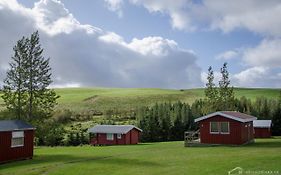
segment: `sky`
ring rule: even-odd
[[[120,87],[133,88],[137,87],[154,88],[169,88],[174,89],[203,87],[206,82],[207,71],[209,66],[214,67],[216,83],[220,77],[220,67],[227,61],[232,85],[242,87],[258,87],[281,88],[281,0],[238,0],[234,1],[216,0],[87,0],[80,1],[76,0],[0,0],[0,81],[5,78],[13,52],[12,48],[22,36],[28,36],[38,29],[45,57],[49,57],[54,81],[51,87]]]

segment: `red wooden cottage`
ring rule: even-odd
[[[142,130],[132,125],[97,125],[92,128],[89,129],[90,137],[90,144],[93,145],[117,145],[134,144],[138,144],[140,136],[140,134]]]
[[[27,159],[31,159],[33,156],[33,150],[34,132],[35,128],[29,124],[19,120],[3,120],[1,121],[0,122],[0,163],[6,162],[14,160]]]
[[[255,138],[267,138],[271,137],[271,129],[272,121],[270,120],[257,120],[253,121],[254,130],[254,134]]]
[[[253,126],[253,122],[257,118],[243,113],[231,111],[220,111],[213,113],[198,118],[194,121],[199,123],[200,133],[200,142],[204,144],[226,144],[239,145],[248,143],[254,141],[254,137],[253,133],[254,131]]]

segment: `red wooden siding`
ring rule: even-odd
[[[0,163],[3,162],[5,162],[13,160],[25,159],[32,158],[33,156],[33,150],[34,130],[25,130],[24,133],[24,146],[20,147],[16,147],[12,148],[11,145],[12,132],[10,131],[0,132]]]
[[[271,129],[269,128],[254,128],[254,134],[255,138],[270,138],[271,136]]]
[[[246,143],[254,139],[253,132],[253,124],[252,122],[248,122],[244,123],[234,120],[220,116],[215,116],[210,118],[203,120],[199,122],[200,130],[200,139],[201,143],[212,144],[233,144],[237,145],[241,144]],[[211,134],[210,131],[210,122],[229,122],[229,134]]]
[[[134,144],[138,144],[139,141],[140,131],[136,130],[138,129],[133,128],[133,129],[128,132],[129,133],[123,134],[122,134],[120,139],[117,138],[117,134],[113,134],[113,140],[107,140],[107,134],[102,133],[98,133],[96,134],[96,138],[92,138],[91,140],[91,144],[94,145],[119,145]]]

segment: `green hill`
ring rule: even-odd
[[[59,105],[56,107],[59,109],[69,109],[72,111],[79,113],[85,111],[96,111],[103,112],[107,110],[130,111],[135,109],[139,106],[144,106],[151,105],[155,103],[183,101],[184,102],[191,103],[197,99],[204,97],[204,89],[200,88],[196,89],[178,90],[165,89],[147,88],[63,88],[55,90],[61,96],[58,101]],[[235,94],[237,98],[244,96],[253,100],[257,97],[261,97],[262,96],[273,99],[278,97],[280,89],[273,89],[251,88],[235,88]],[[0,103],[2,110],[4,106],[2,99],[0,99]]]

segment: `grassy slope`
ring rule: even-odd
[[[70,89],[59,89],[55,90],[62,96],[59,100],[60,107],[65,108],[70,108],[77,111],[82,110],[92,109],[96,109],[102,111],[110,109],[129,110],[134,109],[139,106],[155,104],[157,102],[174,102],[179,100],[186,102],[191,103],[195,100],[204,97],[204,89],[190,89],[182,91],[178,90],[156,89],[120,89],[116,88],[112,89],[106,88],[72,88]],[[274,98],[278,97],[279,93],[279,89],[253,89],[239,88],[235,89],[235,93],[238,98],[242,96],[246,96],[247,98],[254,99],[259,96],[264,96],[270,98]]]
[[[61,97],[58,101],[59,103],[58,108],[67,108],[77,112],[80,112],[86,110],[93,110],[103,111],[111,109],[115,109],[127,111],[134,109],[139,106],[155,104],[154,103],[158,102],[174,102],[180,100],[185,102],[192,103],[196,99],[204,97],[204,89],[190,89],[182,91],[178,90],[159,89],[145,88],[79,88],[66,88],[64,89],[56,89],[56,91]],[[259,96],[264,96],[270,98],[274,98],[278,97],[279,93],[279,89],[258,89],[236,88],[235,91],[237,97],[245,96],[251,99],[254,99]],[[2,99],[0,100],[0,109],[4,107]]]
[[[171,174],[175,175],[190,174],[194,175],[198,174],[219,175],[225,175],[230,170],[238,166],[246,170],[258,171],[259,170],[269,170],[281,172],[281,137],[270,139],[257,139],[256,143],[245,146],[237,147],[224,146],[212,147],[183,147],[183,142],[166,142],[160,143],[144,144],[128,146],[89,147],[91,146],[75,147],[43,147],[35,149],[35,155],[33,160],[23,161],[0,165],[0,175],[18,174],[25,175],[47,174],[50,175],[74,175],[81,174],[86,175],[94,174],[129,175],[133,174],[138,175],[144,175],[148,174],[153,175]]]

